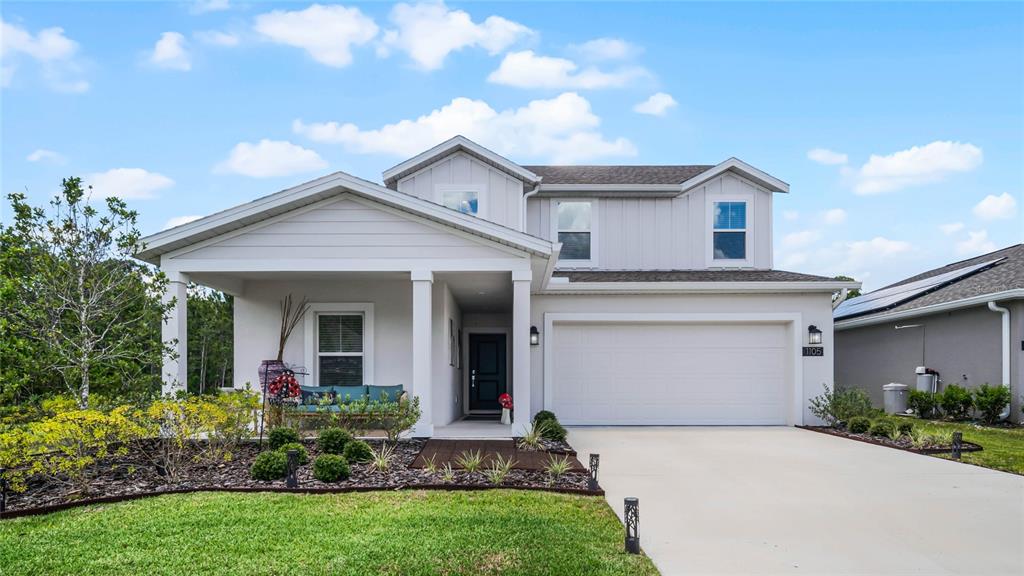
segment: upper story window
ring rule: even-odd
[[[746,214],[747,202],[715,202],[713,217],[713,259],[718,260],[746,260],[746,239],[747,233]]]
[[[476,216],[481,215],[481,207],[480,203],[481,191],[481,187],[454,185],[446,186],[438,186],[437,190],[438,202],[444,206],[462,213]]]
[[[595,261],[594,231],[596,218],[594,201],[586,200],[567,200],[563,201],[555,201],[555,208],[554,226],[557,239],[562,245],[559,262],[564,265],[591,266]]]

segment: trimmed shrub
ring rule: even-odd
[[[287,460],[284,452],[274,451],[265,451],[257,456],[250,469],[251,477],[256,480],[270,481],[284,478],[287,473]]]
[[[987,383],[974,390],[974,404],[980,414],[982,420],[986,423],[992,424],[998,421],[1000,412],[1011,402],[1011,393],[1008,387],[999,385],[995,386],[991,386]]]
[[[912,420],[905,418],[895,418],[893,422],[898,432],[902,435],[906,434],[907,435],[911,434],[914,428],[915,424]]]
[[[869,418],[862,416],[855,416],[848,421],[847,428],[850,433],[862,434],[868,432],[871,426],[871,422]]]
[[[956,420],[964,420],[970,417],[970,414],[974,404],[973,396],[969,390],[956,384],[949,384],[939,397],[939,402],[944,413],[950,418]]]
[[[317,446],[321,452],[329,454],[342,455],[347,444],[353,440],[352,436],[348,431],[335,427],[327,428],[321,431],[317,440]]]
[[[549,440],[560,441],[565,440],[567,433],[563,426],[558,422],[557,418],[553,412],[546,410],[541,410],[533,418],[533,425],[540,430],[542,437]]]
[[[345,445],[343,452],[344,458],[349,462],[357,462],[362,463],[371,461],[373,458],[373,451],[369,444],[361,440],[353,440]]]
[[[896,433],[896,426],[890,419],[877,419],[871,425],[869,431],[870,435],[875,436],[890,436]]]
[[[908,397],[908,406],[912,409],[922,418],[934,418],[938,416],[937,409],[939,402],[939,398],[937,394],[931,392],[915,390],[911,390]]]
[[[845,389],[837,387],[834,391],[826,384],[824,388],[824,393],[811,399],[809,408],[812,414],[820,419],[830,426],[835,427],[847,422],[852,418],[858,416],[870,416],[873,412],[870,399],[865,391],[857,388]]]
[[[276,450],[287,456],[287,451],[295,449],[298,453],[298,461],[299,465],[304,465],[308,463],[309,459],[307,450],[303,445],[297,442],[292,442],[283,445]]]
[[[315,460],[313,466],[313,474],[314,478],[322,482],[335,482],[349,478],[350,470],[347,460],[342,456],[326,453],[318,456]]]
[[[534,416],[533,421],[535,423],[551,420],[558,421],[554,413],[550,411],[546,410],[541,410]]]
[[[283,426],[271,428],[268,435],[269,446],[271,450],[276,450],[282,446],[289,443],[296,443],[300,442],[300,437],[298,431],[293,428]]]

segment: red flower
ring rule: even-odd
[[[502,393],[498,398],[499,403],[503,409],[513,409],[513,404],[512,397],[507,393]]]

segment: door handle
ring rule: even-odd
[[[471,387],[475,388],[476,374],[476,370],[474,369],[475,370],[471,370]]]

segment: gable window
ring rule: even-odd
[[[555,202],[555,230],[557,239],[562,245],[560,256],[560,264],[592,265],[594,259],[593,231],[595,219],[593,201],[566,200]]]
[[[714,202],[713,225],[713,259],[718,260],[746,260],[746,202]]]
[[[436,194],[437,202],[448,208],[465,214],[477,216],[482,215],[481,205],[482,187],[478,185],[471,185],[438,185],[436,189]]]
[[[319,386],[362,386],[364,382],[364,315],[360,313],[317,313],[316,363],[317,377],[316,381]]]

